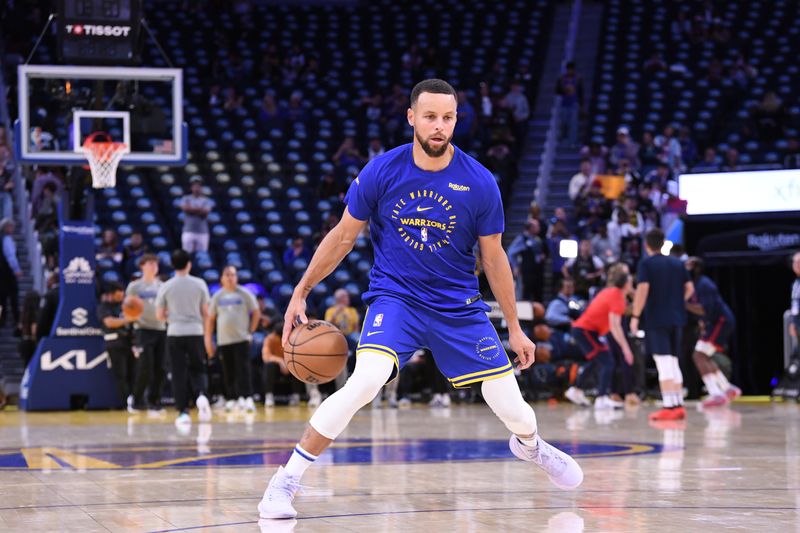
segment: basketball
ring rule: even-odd
[[[138,320],[142,315],[144,308],[144,303],[142,299],[134,295],[125,296],[122,306],[122,310],[125,317],[130,320]]]
[[[312,384],[322,384],[332,381],[342,370],[346,363],[348,355],[348,347],[346,339],[336,326],[328,322],[320,320],[313,320],[294,329],[284,347],[284,358],[290,372],[301,381]]]
[[[536,340],[543,341],[548,341],[551,335],[551,331],[550,327],[544,324],[539,324],[534,327],[534,336]]]
[[[535,320],[540,320],[544,318],[546,312],[545,308],[543,304],[539,302],[533,302],[533,311]]]

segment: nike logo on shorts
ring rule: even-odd
[[[382,329],[381,331],[376,331],[368,332],[367,335],[368,337],[373,335],[376,334],[383,333]]]

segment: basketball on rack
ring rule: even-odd
[[[287,342],[284,346],[284,358],[290,372],[301,381],[312,384],[322,384],[333,380],[342,370],[346,363],[348,355],[348,347],[346,339],[339,329],[334,325],[328,322],[319,320],[311,320],[306,324],[302,324],[292,331]]]
[[[122,306],[122,310],[125,317],[130,320],[138,320],[144,312],[144,303],[142,299],[134,295],[125,296]]]

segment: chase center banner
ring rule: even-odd
[[[96,267],[93,223],[83,221],[66,221],[62,219],[60,225],[60,293],[58,309],[50,335],[42,339],[23,377],[20,393],[20,405],[23,410],[67,410],[73,406],[72,400],[86,400],[85,406],[90,409],[113,408],[121,405],[111,371],[102,331],[96,313],[97,296],[95,278]]]

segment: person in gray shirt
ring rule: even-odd
[[[212,355],[215,351],[212,336],[216,328],[216,338],[221,359],[226,396],[226,409],[231,410],[234,406],[247,412],[255,412],[255,406],[252,396],[252,381],[249,357],[250,342],[252,334],[258,326],[261,314],[255,296],[248,290],[238,284],[237,269],[230,265],[223,269],[221,281],[222,288],[214,295],[209,306],[209,313],[206,321],[205,342],[207,352]],[[238,405],[234,402],[238,397]]]
[[[165,375],[164,362],[166,351],[166,324],[157,318],[155,304],[158,292],[163,283],[158,277],[159,263],[157,256],[153,254],[145,254],[137,261],[143,277],[130,283],[126,290],[126,296],[137,296],[144,302],[144,309],[142,315],[134,324],[134,354],[138,354],[135,383],[133,391],[134,411],[147,407],[152,411],[161,412],[161,389]],[[146,390],[148,392],[146,404],[144,396]]]
[[[181,239],[182,248],[190,253],[207,252],[209,241],[209,230],[207,218],[214,205],[213,201],[202,193],[202,179],[198,176],[193,176],[190,180],[191,194],[183,197],[181,204],[181,208],[184,214],[184,220]]]
[[[189,381],[194,392],[198,394],[196,402],[199,413],[198,417],[201,422],[209,421],[212,415],[210,405],[206,395],[207,381],[204,345],[203,341],[204,323],[208,313],[209,292],[206,284],[202,279],[189,275],[192,266],[188,252],[179,248],[172,253],[171,260],[175,273],[174,277],[162,285],[158,292],[155,305],[158,320],[167,322],[167,348],[171,364],[172,384],[176,407],[179,413],[176,423],[178,427],[190,425],[191,419],[188,414],[189,404]]]

